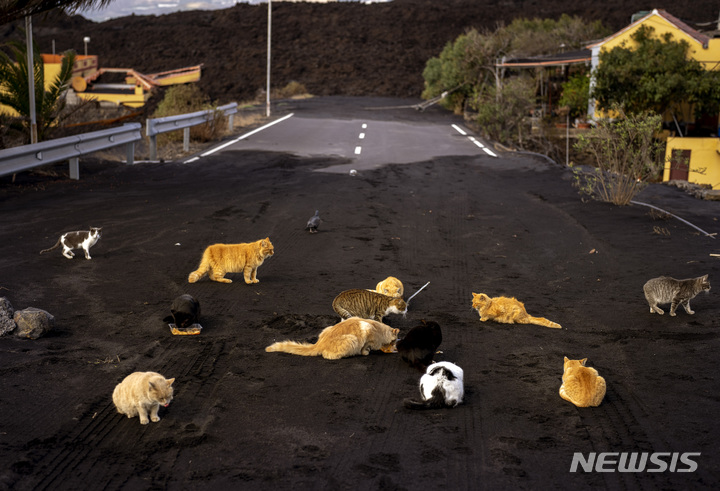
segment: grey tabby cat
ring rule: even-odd
[[[340,315],[342,319],[347,319],[351,317],[358,317],[375,320],[381,322],[384,316],[392,313],[404,315],[407,311],[407,303],[401,298],[392,297],[375,292],[363,289],[352,289],[344,291],[337,295],[332,304],[334,311]]]
[[[89,251],[92,246],[95,245],[101,236],[102,227],[91,227],[89,231],[73,231],[62,234],[54,246],[50,248],[40,251],[40,254],[51,251],[60,246],[63,247],[62,255],[71,260],[74,256],[73,249],[83,248],[87,260],[91,259]]]
[[[671,303],[669,315],[674,317],[676,309],[681,304],[687,313],[691,315],[695,313],[690,307],[689,301],[702,291],[708,292],[710,289],[710,284],[708,278],[708,274],[700,277],[678,280],[667,276],[663,276],[647,281],[643,287],[644,293],[650,307],[650,312],[662,315],[664,311],[658,307],[658,303]]]

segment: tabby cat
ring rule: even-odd
[[[82,248],[84,251],[86,259],[90,260],[91,258],[89,251],[92,246],[95,245],[101,236],[102,227],[91,227],[90,230],[68,232],[61,235],[55,245],[50,248],[40,251],[40,254],[51,251],[61,246],[63,247],[62,255],[71,260],[74,256],[72,250]]]
[[[483,293],[477,294],[472,292],[473,298],[472,303],[472,307],[478,311],[481,321],[493,320],[501,323],[534,324],[552,328],[561,328],[561,325],[541,317],[534,317],[528,314],[522,302],[512,297],[495,297],[491,298],[487,295]]]
[[[322,356],[326,359],[338,359],[358,355],[368,355],[370,351],[386,348],[396,341],[399,330],[377,321],[352,317],[335,325],[327,327],[321,332],[315,344],[287,341],[277,342],[265,348],[267,352],[284,352],[304,356]]]
[[[464,395],[464,389],[463,382],[464,374],[462,369],[458,366],[452,363],[443,361],[443,362],[434,363],[427,367],[426,373],[421,377],[419,387],[422,401],[420,402],[408,399],[403,400],[406,408],[413,409],[429,409],[447,407],[454,407],[461,403]]]
[[[402,298],[404,293],[404,288],[402,282],[398,279],[392,276],[390,276],[378,283],[374,291],[388,296],[398,298]]]
[[[599,406],[605,396],[606,390],[606,383],[604,378],[598,375],[598,372],[593,368],[584,366],[588,358],[580,360],[571,360],[564,356],[564,369],[562,379],[562,384],[559,391],[561,397],[579,407]]]
[[[158,373],[152,372],[134,372],[126,377],[123,381],[116,386],[113,393],[113,401],[119,413],[124,414],[129,418],[138,416],[142,425],[148,424],[148,414],[153,422],[161,421],[158,413],[160,405],[167,407],[173,398],[173,390],[172,385],[175,379],[167,379]]]
[[[401,339],[397,341],[396,346],[397,351],[402,359],[412,366],[425,373],[427,367],[431,364],[439,346],[442,341],[442,333],[440,325],[437,322],[421,320],[422,324],[414,327]]]
[[[250,243],[228,244],[216,244],[208,246],[204,251],[201,262],[197,270],[190,273],[188,283],[195,283],[207,273],[211,280],[226,283],[233,283],[230,279],[223,277],[228,273],[243,273],[246,284],[258,283],[257,270],[266,258],[274,254],[274,248],[269,237]]]
[[[690,307],[689,301],[702,291],[707,292],[710,290],[710,284],[708,278],[708,274],[700,277],[680,280],[665,276],[658,277],[647,281],[643,287],[646,299],[650,307],[650,312],[663,315],[664,311],[658,307],[658,303],[671,303],[669,315],[675,317],[677,306],[682,305],[687,313],[691,315],[695,313]]]
[[[404,315],[407,311],[407,303],[401,298],[396,298],[381,294],[373,291],[361,289],[353,289],[344,291],[337,295],[332,304],[333,309],[339,314],[342,319],[346,319],[352,317],[359,317],[367,319],[373,319],[377,321],[382,321],[383,317],[391,313],[400,314]]]

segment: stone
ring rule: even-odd
[[[712,190],[708,190],[703,193],[703,199],[707,200],[720,201],[720,190],[714,190],[710,189]]]
[[[17,329],[15,331],[15,335],[22,338],[37,339],[45,335],[54,327],[55,321],[54,316],[41,309],[30,307],[29,308],[15,312],[14,316],[14,320],[17,325]]]
[[[7,334],[11,332],[16,329],[16,324],[13,319],[14,311],[12,305],[6,297],[0,297],[0,336]]]

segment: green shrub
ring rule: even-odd
[[[152,118],[158,118],[172,116],[213,109],[214,107],[210,100],[196,84],[173,85],[167,89],[162,100],[152,114]],[[191,127],[190,134],[191,140],[203,142],[218,139],[223,133],[227,125],[227,121],[220,111],[216,111],[213,118],[205,123]],[[179,130],[158,135],[158,145],[171,141],[183,141],[183,132]]]

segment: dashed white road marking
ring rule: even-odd
[[[468,140],[480,148],[489,155],[495,157],[499,157],[493,151],[488,148],[474,137],[470,135],[456,124],[450,125],[459,133],[464,136],[467,136]]]

